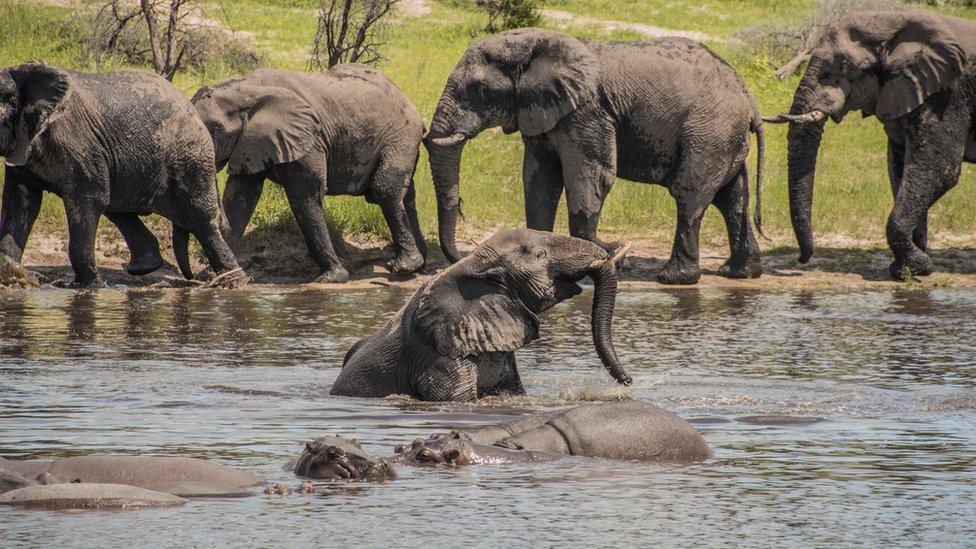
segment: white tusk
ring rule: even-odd
[[[442,147],[447,147],[454,146],[465,141],[467,137],[460,133],[456,133],[446,137],[430,138],[428,143]]]
[[[588,268],[590,270],[598,268],[609,262],[616,264],[624,257],[631,247],[631,243],[626,243],[615,250],[612,256],[605,259],[592,261]]]
[[[817,110],[799,115],[782,114],[772,117],[762,117],[763,122],[775,124],[790,123],[804,124],[811,123],[818,123],[824,120],[828,116],[823,111]]]

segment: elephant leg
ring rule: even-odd
[[[514,353],[488,353],[479,357],[477,361],[478,367],[478,397],[493,395],[521,395],[525,393],[517,368]]]
[[[207,167],[187,165],[182,169],[173,171],[169,182],[170,188],[175,190],[173,203],[159,213],[169,217],[174,225],[174,231],[178,227],[192,234],[200,244],[213,272],[218,275],[238,269],[239,265],[222,232],[223,215],[220,202],[214,184],[212,165]]]
[[[604,201],[610,190],[615,180],[615,167],[602,164],[598,162],[590,161],[585,163],[575,172],[567,168],[566,162],[563,166],[563,174],[572,174],[566,178],[566,193],[569,218],[568,222],[571,235],[600,244],[597,237],[598,224]]]
[[[717,192],[712,202],[721,212],[725,221],[730,245],[730,258],[719,269],[719,274],[731,278],[758,278],[762,272],[761,252],[754,235],[748,213],[749,199],[748,172],[744,165],[739,173],[728,183]]]
[[[905,148],[904,144],[898,144],[889,140],[887,151],[887,161],[890,184],[893,198],[897,198],[904,175],[905,157]],[[923,251],[927,251],[927,237],[928,229],[927,224],[928,216],[927,211],[913,233],[913,241],[917,247]]]
[[[707,204],[703,204],[704,200],[695,195],[686,199],[682,197],[676,198],[677,208],[677,222],[671,258],[657,276],[658,281],[665,284],[696,284],[700,278],[699,253],[699,234],[701,221]]]
[[[968,128],[938,123],[934,119],[936,115],[926,112],[920,112],[915,115],[920,122],[910,129],[906,144],[903,176],[886,229],[887,241],[896,258],[888,268],[892,278],[901,279],[906,272],[916,275],[926,275],[932,272],[929,256],[915,242],[915,234],[925,218],[930,207],[959,181]]]
[[[148,274],[157,270],[163,265],[163,260],[159,250],[159,243],[155,236],[143,223],[138,215],[130,213],[105,213],[106,217],[116,226],[122,235],[130,252],[130,259],[124,268],[130,275],[137,276]]]
[[[410,183],[403,200],[403,206],[407,214],[414,240],[421,255],[426,260],[428,249],[427,244],[421,227],[416,209],[415,188],[413,177],[411,177]]]
[[[232,175],[227,178],[222,201],[224,211],[229,225],[228,244],[235,251],[239,251],[240,241],[253,214],[263,191],[265,176],[261,174],[248,176]]]
[[[476,401],[478,397],[477,385],[478,381],[478,373],[476,364],[465,358],[458,358],[454,359],[442,357],[437,359],[422,373],[418,377],[416,384],[416,396],[425,401],[443,401],[466,402]]]
[[[291,208],[300,228],[311,258],[320,267],[320,275],[316,278],[316,282],[329,283],[343,283],[349,281],[349,274],[342,265],[332,245],[326,222],[322,205],[324,185],[315,176],[315,181],[309,181],[304,178],[292,178],[283,185]]]
[[[380,207],[391,232],[395,257],[385,265],[390,272],[397,274],[408,274],[423,268],[425,258],[421,253],[415,240],[413,225],[410,220],[404,203],[408,190],[412,190],[412,175],[391,165],[381,164],[374,176],[371,197]]]
[[[548,150],[534,138],[523,138],[524,143],[523,174],[523,184],[525,204],[526,228],[545,231],[553,231],[559,200],[563,191],[562,169],[558,156]]]
[[[3,188],[2,201],[0,205],[0,254],[6,255],[15,261],[20,262],[29,236],[40,209],[43,197],[42,191],[38,188],[27,185],[24,180],[33,177],[23,168],[7,167],[5,171],[5,179]]]
[[[71,198],[63,200],[67,218],[69,240],[68,244],[69,258],[74,274],[74,279],[69,286],[75,288],[95,287],[103,284],[97,271],[94,252],[98,224],[103,211],[103,207],[90,201],[79,201]]]

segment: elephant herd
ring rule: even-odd
[[[692,284],[700,278],[698,234],[702,216],[711,203],[723,213],[731,254],[718,273],[733,278],[759,277],[762,272],[761,254],[752,225],[761,233],[761,197],[764,150],[763,123],[787,123],[790,212],[803,263],[813,255],[812,196],[818,149],[827,118],[840,122],[852,109],[881,120],[888,137],[889,174],[895,203],[885,232],[894,257],[891,276],[930,274],[932,268],[927,253],[927,212],[934,202],[959,181],[962,162],[976,162],[976,23],[920,10],[854,13],[833,24],[812,52],[789,113],[763,118],[746,86],[729,65],[703,45],[680,37],[640,42],[582,40],[543,28],[507,31],[473,42],[452,71],[427,129],[408,97],[376,69],[348,63],[317,75],[265,69],[201,88],[190,101],[162,78],[132,71],[88,75],[33,62],[0,70],[0,151],[6,162],[0,222],[0,255],[19,262],[46,190],[64,199],[75,287],[101,284],[94,257],[95,231],[103,214],[119,229],[130,251],[129,274],[148,274],[163,265],[158,242],[139,217],[156,212],[171,221],[174,253],[183,276],[193,277],[187,252],[190,234],[199,241],[213,273],[223,284],[236,285],[247,280],[234,255],[268,178],[282,186],[323,282],[342,283],[350,277],[332,247],[321,205],[325,194],[357,195],[379,205],[391,231],[395,257],[386,266],[398,275],[416,272],[425,266],[427,250],[416,211],[413,176],[422,142],[427,148],[436,193],[440,247],[451,262],[459,261],[455,230],[461,213],[459,187],[460,161],[465,144],[489,127],[521,133],[524,146],[523,173],[526,227],[551,232],[561,195],[566,194],[570,235],[598,243],[597,228],[603,204],[616,178],[666,185],[678,208],[672,255],[657,277],[663,283]],[[752,133],[757,140],[755,219],[749,221],[748,157]],[[226,167],[228,179],[221,202],[215,183],[215,172]]]

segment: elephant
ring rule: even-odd
[[[657,278],[661,283],[694,284],[700,277],[698,237],[701,219],[710,202],[720,210],[727,226],[731,255],[718,273],[733,278],[759,277],[762,272],[761,253],[748,218],[749,194],[746,164],[751,132],[757,135],[758,158],[755,222],[761,233],[761,188],[764,147],[761,118],[754,99],[732,68],[704,45],[678,37],[639,42],[610,42],[578,39],[555,31],[529,28],[502,32],[472,43],[448,78],[425,138],[437,199],[440,244],[450,261],[460,259],[454,239],[460,210],[459,173],[461,155],[466,142],[486,129],[500,126],[505,133],[521,132],[524,149],[522,170],[527,228],[552,231],[560,197],[565,189],[570,235],[596,242],[600,210],[617,176],[632,181],[663,184],[677,203],[677,224],[671,257]]]
[[[409,446],[397,445],[394,457],[377,459],[367,456],[357,441],[335,436],[322,437],[308,444],[302,454],[290,467],[299,477],[329,480],[385,481],[397,478],[392,463],[416,465],[453,465],[492,464],[549,461],[569,456],[664,463],[690,463],[703,461],[713,457],[708,444],[689,423],[672,413],[642,401],[626,401],[583,405],[554,411],[529,414],[505,423],[474,430],[433,435],[426,440],[417,439]]]
[[[915,10],[853,13],[834,24],[810,53],[809,62],[795,93],[789,113],[767,118],[766,122],[788,123],[788,165],[790,216],[799,247],[799,261],[806,264],[815,253],[811,220],[814,181],[821,138],[828,118],[839,124],[850,111],[860,110],[864,117],[874,115],[880,120],[887,135],[888,174],[895,202],[886,225],[886,240],[895,257],[888,270],[893,278],[932,273],[931,263],[927,253],[928,209],[944,194],[958,183],[963,162],[976,163],[976,22]]]
[[[212,269],[229,284],[246,280],[221,233],[224,224],[216,186],[211,139],[187,98],[162,77],[139,71],[124,71],[94,74],[60,69],[36,61],[0,70],[0,154],[13,169],[7,168],[0,217],[0,252],[19,262],[42,201],[42,190],[54,193],[64,200],[69,236],[69,259],[74,272],[73,287],[101,285],[94,257],[96,229],[102,213],[118,226],[134,255],[128,270],[139,274],[159,267],[158,242],[138,217],[156,212],[173,222],[173,247],[181,274],[193,278],[188,256],[188,241],[190,233],[199,240]]]
[[[611,327],[617,283],[616,267],[626,251],[625,247],[611,254],[596,244],[577,238],[527,229],[499,231],[467,256],[426,283],[379,331],[355,343],[345,356],[343,366],[330,392],[334,395],[378,398],[400,393],[424,401],[472,401],[486,395],[525,394],[515,363],[514,351],[539,337],[539,313],[582,292],[576,282],[589,275],[595,284],[592,312],[592,330],[595,346],[605,367],[618,382],[626,384],[633,382],[619,362],[611,340]]]
[[[324,194],[364,196],[368,202],[378,204],[391,230],[396,257],[386,265],[393,273],[406,274],[422,269],[428,252],[416,212],[413,176],[425,127],[413,104],[395,84],[374,68],[357,64],[342,64],[324,73],[310,74],[279,70],[263,69],[198,90],[192,101],[214,140],[217,170],[227,166],[228,177],[222,202],[229,221],[231,246],[236,249],[261,195],[266,178],[283,186],[311,256],[321,270],[318,282],[341,283],[349,279],[330,242],[322,204]]]
[[[234,496],[247,494],[245,489],[263,482],[261,478],[249,473],[200,459],[176,457],[126,456],[93,455],[89,456],[78,456],[50,461],[10,460],[0,458],[0,486],[7,490],[32,486],[68,483],[97,484],[121,484],[184,497],[221,496]]]

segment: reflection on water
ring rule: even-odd
[[[693,421],[716,451],[714,461],[684,468],[591,460],[455,470],[400,468],[401,479],[385,484],[337,488],[309,496],[197,501],[182,509],[122,513],[55,513],[0,510],[0,541],[92,546],[107,538],[123,544],[419,544],[578,543],[616,545],[635,539],[690,544],[867,544],[970,543],[976,533],[976,290],[775,293],[692,288],[621,293],[614,327],[617,350],[636,382],[630,389],[617,387],[601,368],[590,341],[587,297],[563,304],[543,315],[543,338],[517,353],[529,397],[460,405],[332,398],[326,394],[351,343],[381,325],[410,294],[400,290],[332,292],[295,289],[229,291],[0,292],[0,456],[37,458],[92,453],[144,453],[206,457],[258,472],[273,481],[293,481],[279,469],[309,439],[328,433],[355,433],[373,454],[390,454],[393,445],[436,430],[492,423],[512,414],[623,394],[655,402]]]

